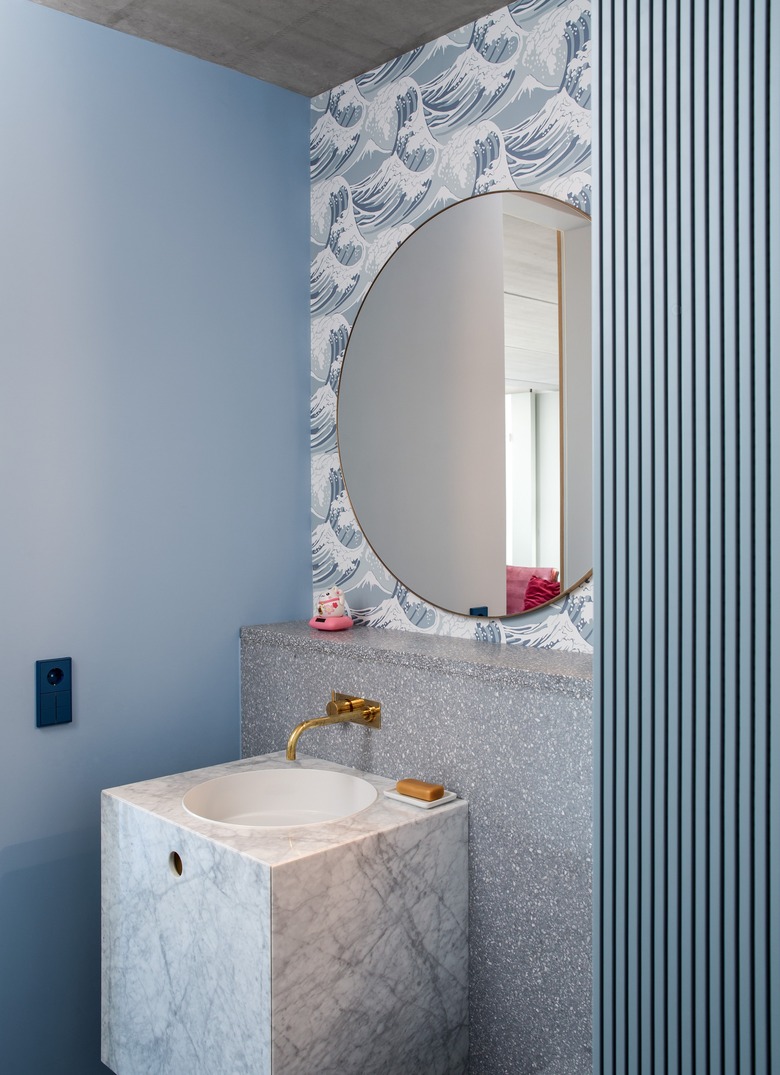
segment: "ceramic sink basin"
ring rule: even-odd
[[[183,796],[182,804],[189,813],[202,819],[233,826],[264,827],[289,827],[317,824],[347,817],[370,806],[377,798],[377,791],[367,780],[346,773],[327,770],[294,768],[290,767],[240,772],[209,780],[194,787]]]

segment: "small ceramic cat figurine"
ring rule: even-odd
[[[321,630],[342,630],[352,627],[353,623],[343,591],[338,588],[332,588],[319,594],[317,600],[316,615],[309,621],[309,625]]]

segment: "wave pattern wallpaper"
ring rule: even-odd
[[[591,186],[590,57],[591,10],[583,0],[520,0],[313,99],[311,150],[312,190],[312,400],[311,404],[313,547],[314,590],[341,586],[357,624],[588,653],[592,651],[593,603],[591,582],[536,612],[501,620],[458,616],[430,605],[403,586],[379,560],[360,531],[341,475],[336,437],[336,408],[339,375],[354,318],[372,282],[396,248],[430,217],[450,204],[491,191],[529,190],[550,195],[590,213]]]

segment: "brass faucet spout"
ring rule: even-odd
[[[296,747],[301,734],[308,729],[333,724],[350,722],[377,728],[381,726],[381,704],[361,698],[340,694],[333,691],[331,700],[326,705],[326,716],[303,721],[294,728],[289,738],[286,750],[286,758],[290,761],[296,761]]]
[[[288,741],[286,752],[286,759],[292,761],[296,760],[296,747],[298,740],[303,732],[310,728],[336,723],[342,723],[350,718],[339,715],[337,716],[328,716],[307,720],[300,723],[295,727]]]

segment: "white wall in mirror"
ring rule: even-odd
[[[467,203],[468,212],[446,211],[426,223],[424,243],[414,234],[387,263],[356,318],[341,373],[337,418],[339,448],[346,487],[360,528],[381,560],[409,588],[442,608],[467,613],[472,606],[486,606],[503,614],[505,601],[505,488],[502,215],[500,199],[483,198]]]

